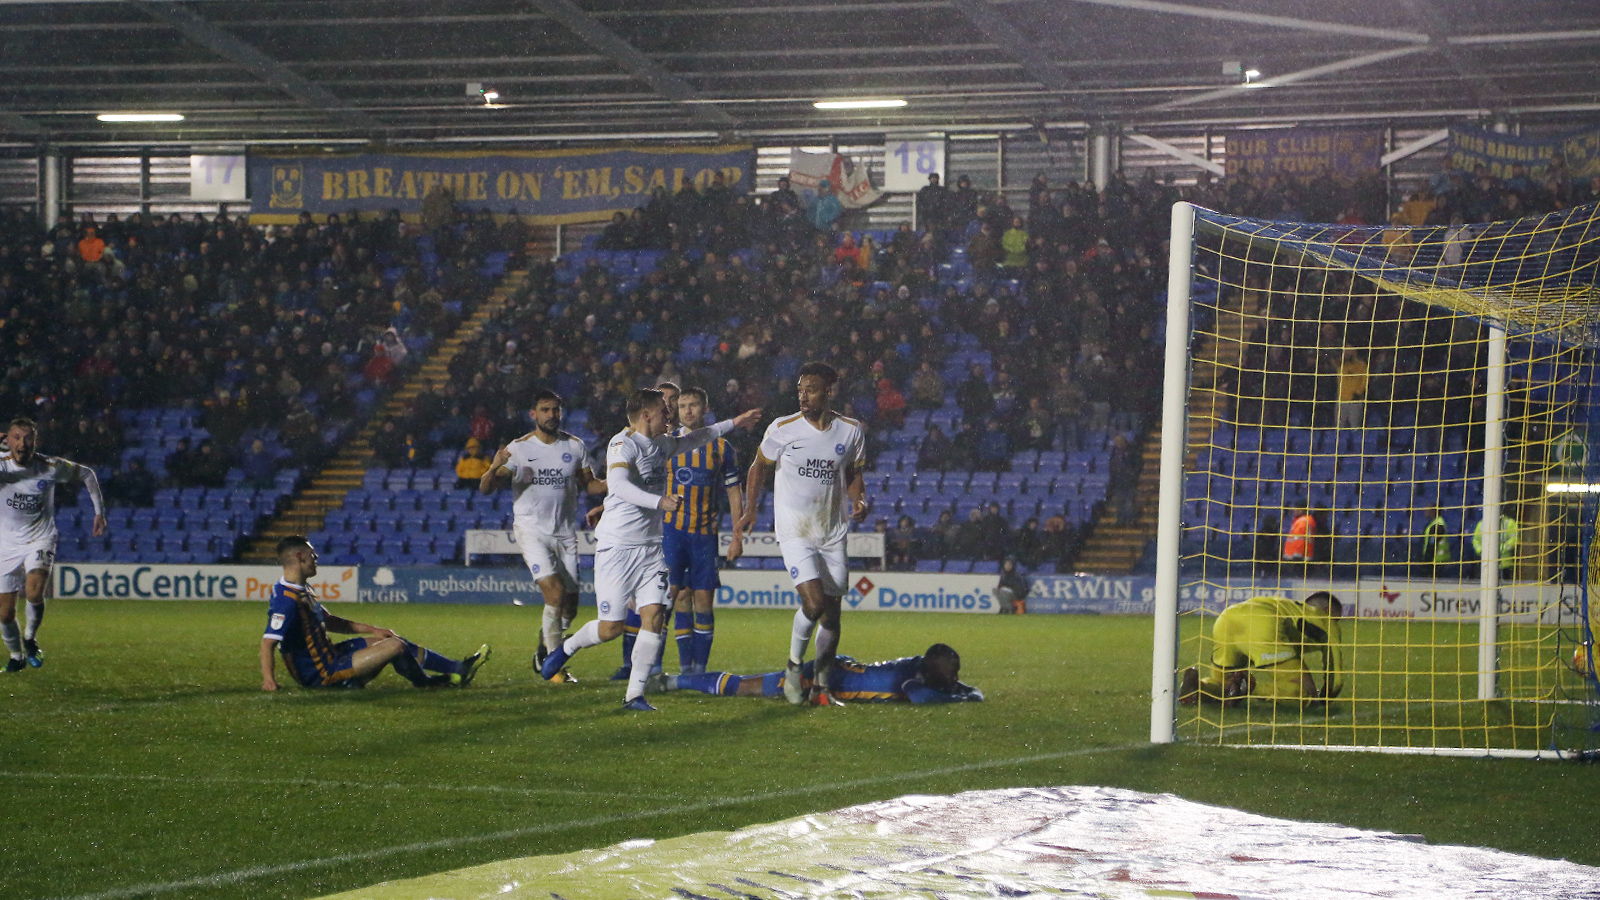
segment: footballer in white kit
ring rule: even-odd
[[[673,512],[681,502],[678,496],[667,492],[667,468],[674,455],[694,449],[728,433],[735,427],[747,427],[759,417],[759,410],[751,410],[735,418],[679,436],[667,435],[668,424],[662,392],[643,388],[628,398],[627,410],[630,426],[609,441],[606,464],[608,492],[604,515],[596,529],[595,585],[599,617],[587,624],[546,657],[541,674],[551,680],[577,651],[621,636],[629,608],[637,610],[642,620],[633,655],[625,708],[641,710],[654,709],[644,699],[645,681],[662,645],[663,606],[667,601],[667,569],[661,547],[663,512]]]
[[[36,453],[37,429],[30,419],[15,419],[7,431],[8,452],[0,460],[0,632],[10,656],[5,672],[21,671],[26,665],[43,666],[43,653],[35,639],[43,615],[45,590],[55,557],[58,533],[55,521],[54,491],[57,484],[82,481],[89,491],[95,514],[92,534],[99,536],[106,534],[103,498],[96,474],[91,468],[67,460]],[[17,627],[15,601],[18,591],[24,592],[29,609],[25,634]]]
[[[829,405],[838,374],[829,365],[813,362],[801,367],[798,386],[799,413],[777,420],[769,426],[747,473],[747,497],[738,529],[746,533],[753,529],[768,471],[774,472],[775,529],[784,561],[802,602],[792,627],[786,695],[792,704],[804,702],[800,669],[807,644],[818,627],[815,690],[819,703],[828,703],[831,674],[838,644],[840,609],[848,587],[846,541],[851,522],[863,521],[868,509],[864,494],[865,435],[860,422],[832,411]]]
[[[542,652],[561,643],[565,629],[575,615],[579,596],[576,521],[578,490],[600,493],[606,485],[594,479],[588,449],[580,439],[562,430],[563,404],[561,396],[547,390],[536,393],[531,414],[536,429],[499,449],[490,468],[480,480],[480,493],[489,494],[508,476],[514,496],[513,533],[532,577],[541,589],[545,603],[540,646]],[[543,662],[542,654],[536,654],[535,666]]]

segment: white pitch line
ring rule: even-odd
[[[238,883],[265,877],[370,860],[407,853],[428,851],[528,836],[574,828],[594,827],[658,816],[698,812],[720,807],[927,778],[980,770],[1145,748],[1148,742],[1123,745],[1081,749],[984,762],[767,792],[761,794],[721,797],[638,812],[536,825],[481,834],[438,839],[275,865],[252,867],[174,881],[140,884],[98,892],[58,897],[53,900],[121,900],[192,888],[213,887]]]
[[[396,782],[374,783],[339,780],[323,780],[292,778],[257,778],[226,776],[207,776],[125,775],[102,773],[53,773],[0,771],[0,778],[29,779],[60,781],[91,780],[191,784],[228,784],[270,786],[302,786],[372,790],[436,791],[520,795],[610,796],[627,798],[672,799],[677,794],[595,791],[555,788],[524,788],[489,785],[412,784]]]

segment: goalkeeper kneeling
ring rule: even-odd
[[[1232,706],[1247,698],[1294,702],[1310,707],[1338,696],[1343,686],[1339,619],[1344,615],[1341,601],[1331,593],[1323,591],[1310,594],[1303,602],[1277,597],[1255,597],[1224,610],[1214,624],[1212,662],[1206,678],[1201,678],[1198,666],[1184,670],[1178,701],[1189,706],[1203,699]],[[1320,669],[1307,668],[1306,657],[1315,652],[1320,658]]]

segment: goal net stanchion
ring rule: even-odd
[[[1595,525],[1600,453],[1589,453],[1591,433],[1599,438],[1594,352],[1600,345],[1600,222],[1594,207],[1487,225],[1365,227],[1281,222],[1224,215],[1181,203],[1173,208],[1158,527],[1151,741],[1485,755],[1565,755],[1596,750],[1597,696],[1592,664],[1589,579],[1600,563]],[[1339,597],[1342,616],[1304,600],[1319,592]]]

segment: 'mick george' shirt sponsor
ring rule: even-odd
[[[513,510],[520,527],[539,534],[566,536],[575,534],[578,481],[576,475],[580,469],[592,469],[588,450],[581,440],[563,430],[550,445],[543,442],[533,431],[509,444],[510,458],[505,466],[512,471]]]
[[[759,447],[760,456],[775,468],[774,495],[775,531],[779,540],[799,540],[819,547],[842,541],[849,530],[846,487],[852,471],[864,464],[864,432],[858,420],[834,414],[826,427],[819,429],[799,413],[776,421],[769,426]]]
[[[77,465],[67,460],[35,454],[26,465],[17,462],[8,454],[0,458],[0,540],[6,547],[21,547],[57,539],[54,504],[55,485],[71,481],[76,475]]]

